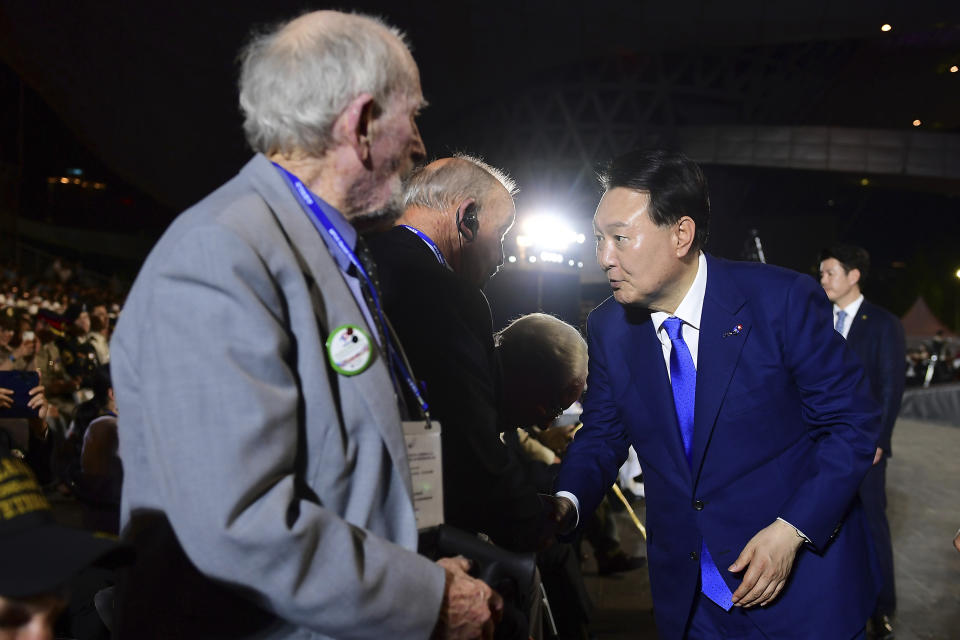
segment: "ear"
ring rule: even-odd
[[[477,208],[478,206],[474,198],[464,198],[459,204],[456,211],[456,225],[458,233],[469,243],[475,240],[478,228]]]
[[[851,285],[855,285],[859,286],[861,277],[861,273],[859,269],[854,268],[847,272],[847,277],[848,281]]]
[[[355,97],[340,114],[334,124],[334,137],[337,143],[352,148],[359,162],[367,168],[371,168],[372,162],[372,134],[373,123],[377,114],[377,106],[372,96],[366,92]]]
[[[475,198],[469,197],[463,199],[458,203],[456,216],[458,220],[462,220],[464,216],[465,216],[472,212],[475,214],[478,206]]]
[[[694,245],[696,230],[696,224],[693,219],[688,216],[683,216],[675,225],[675,233],[674,231],[676,253],[677,257],[682,258],[686,257],[691,251]]]

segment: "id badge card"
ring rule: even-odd
[[[403,430],[405,438],[413,492],[413,498],[417,527],[421,531],[444,523],[443,497],[441,434],[441,426],[438,421],[403,421]]]

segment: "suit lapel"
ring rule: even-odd
[[[866,331],[866,326],[869,316],[869,306],[867,301],[863,300],[857,312],[852,319],[850,327],[847,336],[847,343],[854,344],[859,340],[861,335]]]
[[[697,479],[715,425],[717,416],[751,328],[751,317],[744,307],[745,299],[741,292],[729,281],[721,263],[708,255],[708,277],[702,313],[698,347],[696,392],[692,457],[693,477]]]
[[[258,154],[241,171],[250,179],[254,187],[268,204],[311,282],[310,293],[318,323],[318,339],[322,344],[332,329],[345,323],[365,328],[372,337],[377,332],[368,326],[364,316],[319,233],[310,221],[279,171],[263,156]],[[371,420],[377,425],[383,439],[412,499],[413,495],[405,444],[399,417],[396,394],[384,394],[382,390],[393,386],[386,359],[377,347],[375,359],[369,369],[358,376],[366,385],[367,391],[360,394],[368,408]],[[332,299],[341,302],[328,307],[325,302]]]
[[[647,319],[636,322],[627,321],[628,338],[623,344],[637,345],[639,351],[626,357],[637,399],[645,401],[640,414],[647,413],[644,427],[661,430],[663,437],[656,439],[663,444],[669,457],[687,483],[691,484],[691,472],[685,456],[673,399],[673,393],[666,370],[661,343],[654,332],[653,323],[648,312],[643,312]]]

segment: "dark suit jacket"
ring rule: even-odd
[[[899,318],[882,308],[864,299],[850,327],[847,338],[847,344],[859,357],[866,371],[871,389],[882,410],[882,428],[877,446],[883,449],[885,456],[892,454],[891,442],[892,432],[900,407],[905,384],[905,345],[904,330]]]
[[[398,227],[367,240],[378,265],[384,308],[404,347],[417,379],[425,381],[432,416],[442,423],[445,522],[467,530],[485,532],[499,545],[514,550],[533,550],[539,525],[540,503],[534,487],[528,483],[515,456],[504,446],[499,437],[498,416],[500,374],[492,334],[492,321],[488,303],[481,290],[468,284],[440,262],[422,240],[405,228]]]
[[[612,483],[631,443],[643,466],[647,501],[649,570],[657,625],[663,639],[681,638],[698,588],[699,564],[696,557],[702,536],[731,591],[743,577],[726,571],[752,536],[781,516],[812,540],[812,548],[799,551],[789,582],[774,604],[747,611],[766,635],[777,638],[848,639],[861,629],[873,608],[877,592],[874,559],[856,491],[873,458],[880,413],[868,390],[862,367],[832,327],[830,303],[812,278],[768,265],[728,262],[707,256],[707,282],[700,329],[692,465],[685,458],[661,346],[648,311],[633,313],[609,298],[588,317],[590,360],[582,427],[565,456],[555,488],[572,492],[581,501],[581,513],[590,513]]]

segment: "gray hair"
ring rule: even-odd
[[[375,17],[326,11],[305,15],[253,36],[240,55],[241,63],[239,103],[244,116],[244,129],[248,142],[253,149],[268,155],[278,152],[288,154],[298,149],[315,156],[322,155],[331,145],[333,124],[352,99],[367,92],[382,106],[396,91],[411,90],[415,83],[416,66],[400,52],[407,47],[404,33]]]
[[[406,182],[401,205],[402,211],[411,206],[421,206],[439,211],[445,211],[449,208],[457,206],[462,199],[473,198],[477,200],[478,210],[482,210],[484,197],[493,187],[502,186],[512,198],[519,191],[516,183],[507,173],[486,163],[479,158],[461,153],[453,155],[453,160],[439,165],[432,163],[417,169]]]
[[[503,368],[514,379],[521,379],[526,383],[556,393],[561,393],[574,383],[586,380],[588,359],[587,345],[580,333],[575,327],[553,316],[542,313],[534,313],[518,317],[494,336]]]

